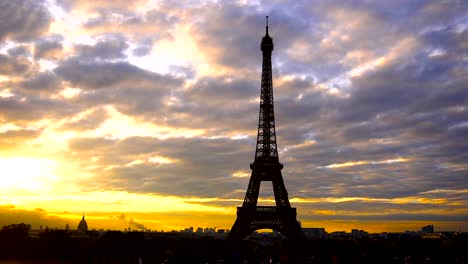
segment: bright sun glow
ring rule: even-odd
[[[143,122],[132,117],[118,112],[114,106],[107,106],[106,110],[110,117],[97,129],[91,132],[91,137],[100,137],[116,139],[124,139],[129,137],[140,136],[157,137],[161,139],[166,139],[172,137],[191,137],[203,135],[204,131],[200,129],[175,128],[157,125],[147,122]]]
[[[42,191],[50,188],[52,183],[56,180],[56,176],[54,174],[54,168],[56,165],[54,161],[44,158],[32,158],[14,157],[12,158],[0,158],[0,167],[2,171],[0,178],[0,190],[3,192],[7,192],[23,190],[32,191]]]

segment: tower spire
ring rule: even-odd
[[[266,16],[266,34],[262,39],[261,44],[262,56],[263,54],[262,68],[261,87],[260,102],[259,121],[256,152],[254,163],[279,163],[276,139],[275,124],[273,97],[272,67],[271,58],[272,52],[274,47],[272,38],[268,34],[268,16]]]

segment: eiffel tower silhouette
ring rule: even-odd
[[[273,41],[268,32],[268,15],[266,18],[266,33],[261,42],[261,48],[263,56],[261,86],[260,105],[258,131],[255,158],[254,162],[250,166],[252,173],[245,197],[242,207],[237,207],[237,218],[227,238],[231,240],[241,240],[254,231],[260,229],[272,229],[280,232],[290,239],[297,240],[304,238],[304,235],[300,226],[296,219],[296,208],[292,208],[289,202],[288,196],[281,173],[283,166],[279,161],[276,139],[274,111],[272,76],[271,56],[273,49]],[[270,181],[272,182],[276,206],[258,206],[257,204],[261,181]]]

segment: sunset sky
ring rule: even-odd
[[[280,161],[284,164],[283,176],[291,204],[298,209],[298,219],[304,227],[324,227],[328,231],[362,229],[372,232],[418,230],[424,225],[434,224],[436,230],[468,231],[468,7],[466,1],[399,1],[274,1],[202,1],[0,0],[0,226],[19,222],[63,228],[67,223],[75,229],[84,211],[90,228],[119,229],[144,227],[155,230],[180,229],[191,226],[230,228],[235,220],[236,206],[241,206],[250,177],[249,163],[253,162],[258,119],[261,67],[260,41],[265,31],[265,16],[269,15],[269,31],[275,46],[272,59],[276,123]],[[271,184],[261,186],[260,205],[273,205]]]

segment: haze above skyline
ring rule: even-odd
[[[39,225],[76,227],[84,211],[90,228],[123,229],[137,224],[159,230],[181,229],[190,226],[230,228],[235,219],[236,207],[242,204],[250,175],[249,165],[254,158],[259,106],[261,63],[260,41],[265,31],[265,16],[269,15],[269,31],[275,46],[272,57],[276,125],[279,159],[284,165],[283,176],[292,206],[298,208],[298,219],[304,227],[324,227],[329,231],[357,228],[372,232],[414,230],[431,223],[438,230],[468,230],[468,142],[468,43],[468,6],[461,1],[172,1],[0,0],[0,225],[22,222]],[[260,204],[272,205],[272,186],[261,186]]]

